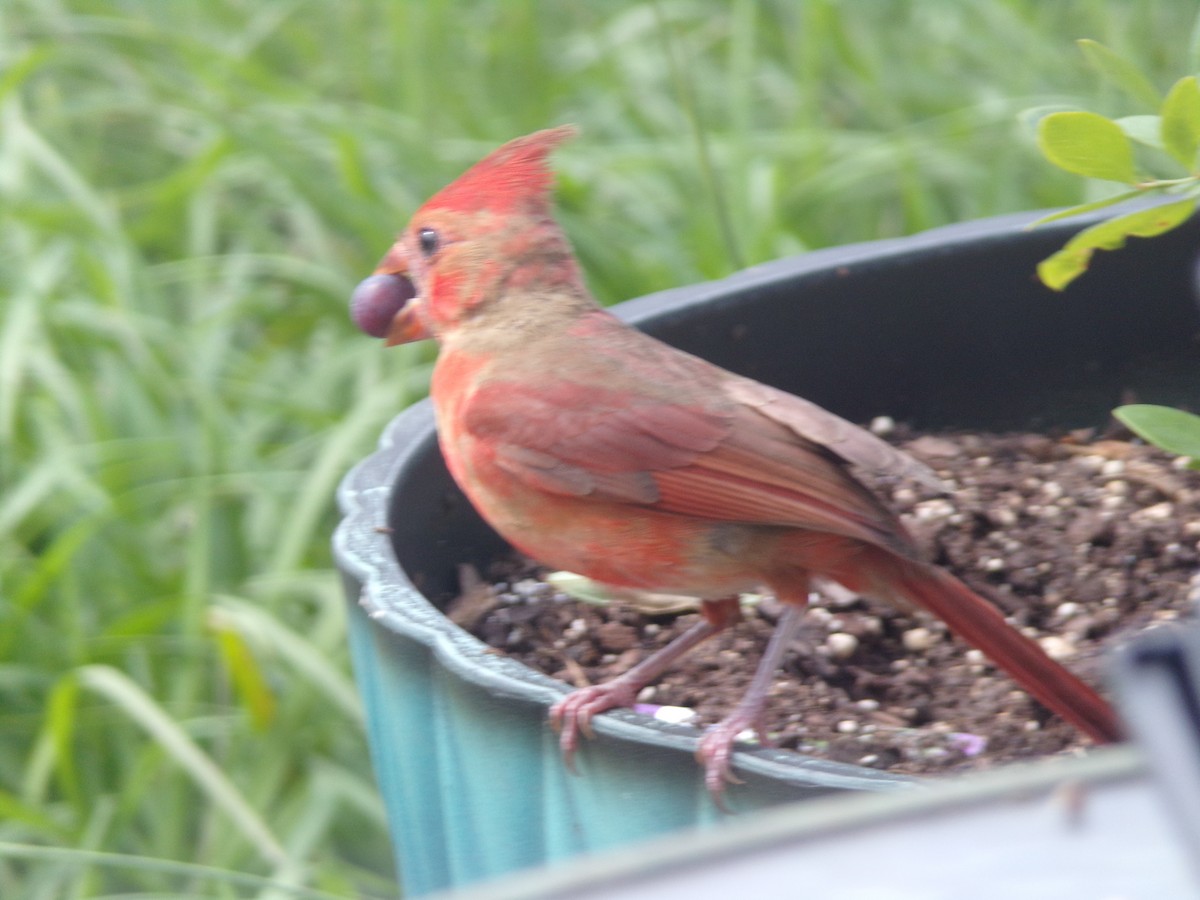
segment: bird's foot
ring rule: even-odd
[[[741,735],[749,729],[756,733],[762,746],[770,746],[762,724],[762,705],[742,704],[729,715],[705,731],[701,737],[695,754],[698,761],[704,768],[705,785],[719,807],[726,811],[723,796],[726,785],[741,782],[732,772],[731,763],[735,745]]]
[[[734,747],[739,736],[748,729],[753,730],[762,746],[770,746],[764,724],[764,716],[770,685],[789,643],[801,627],[804,607],[797,602],[787,606],[779,621],[748,688],[735,708],[701,737],[695,754],[705,771],[705,784],[718,807],[727,811],[722,797],[726,784],[739,782],[730,769]]]
[[[580,688],[568,694],[551,707],[549,716],[552,727],[559,733],[559,744],[568,769],[574,772],[573,758],[579,744],[580,733],[590,739],[595,736],[590,725],[594,716],[609,709],[630,707],[634,705],[638,692],[643,685],[625,677],[619,677],[607,683]]]
[[[657,678],[671,665],[694,647],[722,629],[728,623],[714,623],[703,618],[666,646],[656,651],[616,678],[602,684],[580,688],[567,695],[550,708],[550,722],[559,733],[560,746],[568,768],[573,771],[573,756],[578,746],[580,733],[592,738],[590,722],[595,715],[614,708],[633,706],[641,689]]]

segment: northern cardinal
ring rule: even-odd
[[[924,608],[989,657],[1041,702],[1100,743],[1120,739],[1119,722],[1103,699],[1006,622],[998,610],[945,571],[920,560],[904,525],[851,473],[853,467],[936,482],[924,466],[870,433],[807,401],[722,369],[638,332],[598,306],[586,290],[571,247],[552,216],[547,154],[575,131],[562,126],[513,140],[493,152],[426,202],[352,299],[352,316],[363,330],[394,345],[433,337],[441,347],[430,385],[441,449],[453,478],[485,519],[514,546],[537,561],[621,588],[702,597],[703,621],[614,681],[570,692],[550,710],[568,762],[594,714],[633,702],[637,692],[687,650],[738,619],[738,593],[765,588],[799,611],[815,580],[834,581],[857,593]],[[785,616],[744,699],[727,718],[702,736],[698,751],[708,788],[718,798],[728,779],[734,737],[748,726],[758,728],[770,679],[798,615]]]

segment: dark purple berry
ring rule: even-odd
[[[416,294],[413,283],[404,275],[371,275],[359,283],[353,292],[350,301],[350,312],[352,320],[364,332],[374,337],[381,338],[386,336],[393,318]]]

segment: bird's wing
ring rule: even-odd
[[[612,385],[582,384],[560,380],[536,385],[495,380],[480,388],[465,411],[464,427],[493,451],[496,464],[528,485],[552,493],[648,506],[672,513],[720,521],[796,527],[840,534],[908,551],[910,542],[898,520],[848,472],[848,463],[902,475],[920,474],[925,467],[858,427],[792,395],[716,370],[705,363],[694,374],[709,383],[699,392],[692,381],[674,397],[660,389],[641,393],[629,389],[641,379],[614,377]],[[682,355],[671,349],[673,368]]]

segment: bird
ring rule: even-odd
[[[864,596],[927,611],[994,662],[1034,697],[1099,744],[1120,741],[1123,728],[1110,706],[1097,692],[1008,623],[1000,610],[948,572],[923,559],[905,525],[857,476],[865,471],[941,486],[929,468],[865,429],[796,395],[731,372],[651,337],[617,318],[593,300],[572,247],[553,215],[551,152],[577,131],[562,125],[517,138],[493,151],[425,202],[351,298],[351,317],[361,330],[392,345],[432,339],[439,345],[430,385],[439,445],[450,474],[484,520],[520,552],[543,564],[624,590],[686,594],[700,599],[702,617],[679,637],[609,682],[574,689],[552,706],[549,714],[568,766],[597,714],[633,704],[638,693],[691,649],[739,620],[739,594],[766,589],[790,610],[780,621],[746,695],[721,721],[700,735],[696,752],[707,788],[718,801],[731,781],[735,741],[749,727],[761,734],[767,689],[815,585],[832,582]]]

